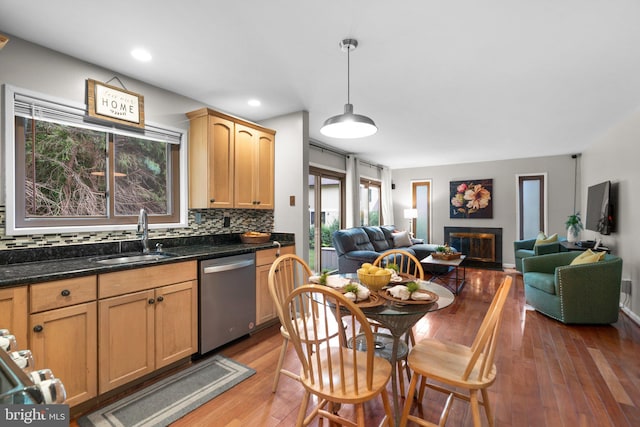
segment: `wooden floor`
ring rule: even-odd
[[[496,360],[498,378],[489,391],[495,415],[495,426],[565,426],[569,427],[590,426],[640,426],[640,328],[622,313],[617,324],[602,326],[566,326],[525,307],[522,276],[513,271],[501,272],[467,269],[467,283],[453,305],[439,312],[429,313],[416,326],[416,337],[435,337],[470,344],[495,291],[505,274],[513,274],[515,281],[506,304]],[[257,374],[174,423],[171,427],[216,426],[246,427],[294,425],[302,394],[302,386],[282,375],[277,394],[271,394],[271,385],[281,343],[278,327],[272,327],[223,348],[220,353],[255,369]],[[423,401],[422,415],[436,423],[445,398],[430,390]],[[455,401],[447,425],[455,427],[472,425],[467,403]],[[382,404],[376,401],[368,404],[365,410],[369,419],[367,425],[376,426],[382,418]],[[298,362],[290,345],[284,367],[297,372]],[[417,414],[421,410],[415,403],[412,411]]]

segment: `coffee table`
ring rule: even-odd
[[[446,286],[449,287],[453,280],[453,286],[452,290],[455,295],[458,295],[465,283],[466,277],[466,270],[463,262],[466,256],[461,254],[460,258],[449,260],[435,259],[430,255],[420,261],[423,264],[427,264],[452,267],[454,268],[454,278],[443,278],[448,275],[449,271],[445,273],[438,273],[437,270],[431,272],[432,276],[431,280],[438,280]],[[460,277],[459,269],[462,269],[462,276]]]

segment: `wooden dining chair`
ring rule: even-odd
[[[420,280],[424,280],[424,270],[418,259],[411,253],[405,250],[398,249],[394,249],[385,252],[378,256],[373,263],[374,266],[385,267],[392,263],[398,266],[398,274],[411,276]],[[406,358],[408,354],[409,344],[415,345],[415,335],[412,327],[407,334],[404,346],[399,348],[399,353],[397,356],[397,377],[401,395],[404,396],[404,386],[403,367],[407,372],[407,378],[410,378],[410,372],[406,363]],[[383,327],[379,322],[369,319],[374,334],[379,334],[379,329]]]
[[[444,426],[455,397],[470,403],[473,422],[476,427],[481,426],[479,406],[484,406],[487,419],[490,426],[494,425],[487,389],[495,380],[497,372],[494,360],[503,309],[513,280],[511,276],[507,276],[496,293],[471,346],[434,339],[426,339],[417,343],[409,353],[408,362],[413,373],[401,420],[400,426],[405,426],[409,420],[424,426],[432,426],[436,425],[416,416],[409,414],[419,379],[420,385],[417,402],[422,402],[425,386],[449,395],[441,414],[438,426]],[[482,395],[482,402],[478,398],[478,390]],[[468,394],[461,392],[460,389],[467,390]]]
[[[378,256],[373,263],[374,266],[385,267],[391,263],[398,265],[398,273],[412,276],[417,279],[424,280],[424,271],[422,266],[418,259],[411,253],[407,251],[399,249],[394,249],[385,252]]]
[[[418,259],[412,254],[404,250],[396,249],[382,253],[374,262],[373,265],[381,267],[385,267],[391,263],[398,265],[398,273],[411,276],[420,280],[424,280],[424,270]],[[415,345],[415,335],[412,328],[407,335],[412,346]],[[372,322],[374,332],[377,332],[380,325]]]
[[[296,423],[298,427],[309,425],[317,417],[327,418],[331,424],[338,423],[342,425],[363,427],[372,420],[365,419],[364,403],[381,396],[385,414],[384,419],[378,425],[391,426],[393,418],[387,388],[392,369],[389,361],[375,355],[373,334],[366,318],[360,309],[340,292],[322,285],[304,285],[293,290],[283,305],[283,317],[292,343],[302,366],[300,376],[300,380],[305,390]],[[339,313],[345,325],[344,333],[328,341],[319,341],[317,337],[328,336],[330,319],[334,318],[334,313]],[[347,341],[352,338],[361,324],[366,342],[366,351],[361,351],[347,345]],[[338,411],[341,405],[354,404],[355,421],[340,415]],[[317,403],[307,416],[307,409],[312,395],[317,399]]]
[[[294,254],[286,254],[277,258],[271,267],[268,276],[268,281],[269,291],[276,308],[277,315],[281,323],[280,332],[283,338],[283,340],[273,383],[272,391],[276,393],[281,373],[294,379],[299,380],[299,375],[282,368],[286,354],[289,341],[289,334],[285,326],[283,306],[287,297],[296,287],[309,283],[309,278],[312,273],[310,269],[304,260]],[[328,329],[318,331],[318,335],[313,341],[322,342],[336,336],[339,332],[338,322],[334,318],[329,319]]]

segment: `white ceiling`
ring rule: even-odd
[[[306,109],[309,113],[312,139],[360,155],[369,161],[397,168],[577,153],[640,105],[640,2],[633,0],[410,0],[392,2],[380,0],[243,0],[239,1],[171,0],[49,1],[27,0],[0,0],[0,32],[7,33],[195,99],[206,105],[255,121]],[[355,113],[370,116],[380,128],[376,135],[364,139],[338,140],[324,137],[318,132],[325,118],[342,113],[346,99],[346,56],[337,45],[345,36],[359,39],[359,48],[351,54],[351,99]],[[133,61],[129,52],[135,47],[146,47],[154,57],[150,63]],[[257,108],[246,105],[249,98],[259,98],[263,105]]]

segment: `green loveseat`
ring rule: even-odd
[[[603,260],[593,263],[577,265],[568,265],[582,252],[574,251],[530,257],[522,260],[525,297],[527,303],[542,313],[567,324],[607,324],[616,322],[618,318],[622,269],[622,258],[607,254]]]
[[[530,257],[566,251],[560,243],[565,238],[559,238],[559,241],[543,244],[535,245],[536,239],[529,239],[514,241],[515,266],[517,271],[522,272],[522,259]]]

